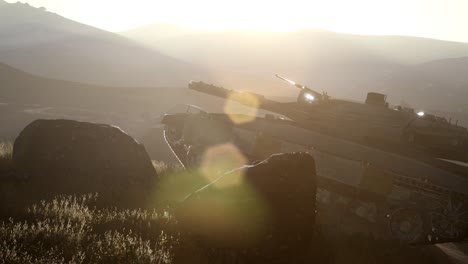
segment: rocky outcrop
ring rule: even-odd
[[[314,159],[307,153],[286,153],[273,155],[267,159],[251,166],[245,166],[225,174],[215,181],[192,194],[186,199],[180,213],[181,223],[191,234],[196,234],[205,240],[214,242],[218,245],[226,244],[230,246],[240,245],[245,246],[263,244],[267,240],[283,243],[294,240],[302,240],[301,244],[305,246],[304,240],[310,239],[314,230],[315,218],[316,177]]]
[[[13,160],[16,167],[26,171],[34,184],[49,186],[52,190],[55,186],[57,192],[98,192],[118,196],[120,191],[130,189],[134,186],[147,186],[157,176],[151,161],[143,145],[139,143],[119,128],[111,125],[97,124],[67,120],[36,120],[27,126],[14,141]]]

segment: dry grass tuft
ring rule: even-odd
[[[13,148],[13,144],[10,142],[0,142],[0,170],[6,168],[11,168],[13,163],[12,160]]]
[[[90,206],[98,199],[96,195],[77,196],[59,196],[49,202],[42,201],[28,209],[28,213],[23,220],[10,220],[3,223],[0,228],[0,259],[7,263],[169,263],[171,258],[169,237],[160,227],[170,225],[169,219],[160,214],[143,210],[122,210],[114,209],[98,210]]]

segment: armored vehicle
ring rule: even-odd
[[[246,159],[246,163],[266,158],[274,153],[289,152],[307,152],[313,155],[317,165],[318,186],[317,199],[319,220],[331,230],[347,232],[371,232],[376,236],[398,240],[407,243],[436,243],[466,239],[468,232],[468,134],[466,129],[445,119],[424,112],[402,107],[390,107],[386,100],[386,96],[378,93],[369,93],[364,103],[333,99],[326,93],[320,93],[282,77],[278,77],[301,89],[297,101],[284,103],[269,99],[259,94],[230,90],[201,82],[191,82],[188,88],[204,93],[234,101],[249,107],[267,111],[265,116],[225,113],[208,113],[198,108],[188,107],[185,112],[165,115],[162,122],[165,126],[164,132],[167,143],[183,165],[189,169],[198,167],[203,161],[204,155],[209,149],[222,144],[233,144]]]

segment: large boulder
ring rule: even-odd
[[[189,233],[197,235],[205,241],[213,242],[217,245],[238,246],[249,246],[265,244],[267,240],[283,243],[294,240],[303,242],[310,239],[314,231],[315,219],[316,174],[314,158],[307,153],[287,153],[273,155],[267,159],[254,165],[245,166],[227,173],[208,185],[193,193],[186,198],[179,214],[182,225]]]
[[[16,167],[27,172],[33,183],[40,185],[46,185],[51,189],[56,188],[55,192],[98,192],[106,194],[112,193],[117,197],[120,190],[130,189],[134,186],[147,186],[156,176],[156,172],[144,147],[134,139],[119,128],[111,125],[97,124],[68,120],[36,120],[24,128],[15,141],[13,151],[13,160]]]

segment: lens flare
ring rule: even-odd
[[[230,177],[217,180],[221,175],[247,164],[248,160],[244,156],[233,144],[228,143],[211,147],[204,154],[201,163],[200,172],[208,181],[213,182],[215,187],[220,188],[230,187],[239,184],[243,179],[243,170],[237,170],[232,173],[239,174]]]
[[[212,243],[222,247],[233,247],[255,245],[270,233],[268,229],[271,225],[272,219],[269,205],[263,197],[246,177],[246,167],[240,167],[248,161],[233,144],[221,144],[210,148],[205,152],[199,172],[202,178],[207,179],[210,183],[190,194],[185,200],[178,215],[182,228],[200,237],[208,243]]]
[[[257,98],[253,95],[249,93],[240,93],[236,92],[231,94],[226,102],[224,107],[224,111],[230,118],[234,123],[238,124],[250,122],[255,120],[259,106],[259,102]],[[237,102],[242,102],[242,105]],[[249,107],[242,106],[244,105]]]

